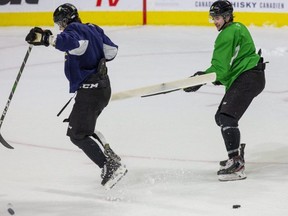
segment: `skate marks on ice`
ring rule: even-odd
[[[100,185],[100,186],[94,188],[89,191],[91,192],[76,191],[65,189],[67,190],[61,189],[57,189],[49,188],[51,189],[45,188],[38,188],[35,190],[45,193],[68,197],[77,199],[90,200],[96,201],[101,203],[106,204],[110,202],[125,201],[125,199],[121,194],[116,192],[120,190],[115,189],[115,191],[110,193],[104,191],[104,187]],[[97,184],[96,182],[95,185]]]
[[[84,190],[80,190],[77,186],[73,189],[64,189],[40,188],[34,189],[40,192],[53,196],[62,197],[63,200],[79,200],[80,202],[95,202],[96,206],[101,204],[101,211],[109,212],[110,204],[124,209],[118,215],[130,215],[126,212],[132,211],[125,207],[132,207],[132,209],[141,209],[141,216],[146,210],[150,216],[153,209],[160,212],[172,211],[176,214],[177,211],[187,216],[192,209],[191,205],[189,206],[187,202],[195,196],[194,192],[195,187],[199,186],[199,190],[204,188],[198,182],[213,182],[217,181],[216,176],[212,167],[208,166],[199,172],[199,168],[194,169],[190,169],[183,165],[184,169],[173,168],[139,168],[129,168],[129,175],[125,176],[114,188],[108,191],[101,186],[95,186],[101,183],[96,181],[95,180],[94,184],[83,181],[83,184],[87,184],[87,187],[91,186],[91,188]],[[195,166],[205,166],[202,162]],[[173,202],[175,195],[179,201]],[[178,202],[187,203],[179,206]],[[104,212],[99,215],[106,215]],[[132,215],[138,215],[137,212]],[[169,167],[169,163],[165,162]]]
[[[56,176],[46,180],[52,183],[39,184],[30,186],[29,182],[25,181],[21,183],[20,190],[26,194],[28,198],[7,197],[3,197],[4,202],[14,202],[15,212],[22,216],[41,215],[62,216],[97,215],[101,216],[112,215],[125,216],[132,215],[137,216],[150,215],[177,215],[190,216],[192,211],[196,215],[223,215],[223,211],[227,213],[233,204],[237,203],[241,203],[241,211],[246,211],[249,209],[260,209],[263,203],[263,199],[262,195],[268,192],[267,189],[268,184],[270,193],[281,186],[276,183],[278,182],[283,186],[278,175],[279,180],[275,182],[276,178],[267,178],[267,175],[271,176],[278,169],[277,173],[284,172],[286,166],[278,163],[269,164],[264,162],[262,163],[251,163],[247,162],[247,173],[248,177],[246,180],[232,183],[220,183],[217,179],[216,172],[218,168],[218,163],[206,162],[184,161],[128,158],[122,157],[129,170],[129,174],[124,178],[111,190],[107,191],[100,184],[99,172],[93,172],[94,168],[92,164],[82,165],[78,167],[83,170],[84,176],[79,173],[74,174],[71,176],[68,174],[60,177]],[[281,197],[285,200],[284,194],[278,194],[277,199]],[[253,200],[259,201],[251,207],[250,202],[254,203]],[[252,156],[247,153],[247,161]],[[249,188],[250,191],[247,196],[247,190],[242,189]],[[275,204],[269,206],[275,209]],[[258,159],[263,162],[263,157]],[[215,199],[215,194],[217,194],[218,199]],[[50,154],[55,155],[54,150]],[[258,183],[261,178],[261,184]],[[233,189],[234,193],[228,193],[232,191]]]
[[[111,212],[115,214],[115,209],[112,212],[111,208],[117,208],[119,211],[118,215],[129,215],[130,213],[134,215],[156,215],[152,212],[154,211],[160,214],[189,216],[192,212],[196,215],[219,215],[225,208],[228,212],[232,205],[239,202],[244,209],[248,207],[251,209],[249,202],[259,198],[259,193],[251,193],[247,198],[247,193],[243,191],[243,188],[251,188],[254,192],[259,191],[267,191],[267,186],[271,183],[269,179],[264,180],[263,184],[259,184],[255,190],[255,183],[261,176],[256,176],[252,173],[246,180],[232,183],[222,183],[218,182],[214,165],[201,163],[195,164],[186,163],[181,162],[178,167],[182,165],[185,168],[179,169],[168,163],[163,167],[164,163],[160,163],[163,168],[130,168],[130,173],[121,184],[117,185],[113,190],[107,191],[100,186],[93,186],[85,192],[76,188],[72,190],[52,189],[36,189],[41,192],[61,197],[65,201],[61,208],[55,204],[47,203],[51,212],[57,212],[59,208],[63,209],[61,215],[71,211],[73,216],[75,211],[72,206],[77,202],[77,205],[81,205],[81,212],[92,212],[92,209],[100,208],[99,215],[107,215]],[[255,168],[259,168],[259,164],[254,165],[250,164],[248,170],[252,171]],[[253,205],[253,209],[261,208],[261,201],[257,204]],[[268,167],[274,169],[280,168],[276,165]],[[219,199],[215,201],[215,193],[218,194]],[[236,193],[228,194],[232,190]],[[171,165],[174,168],[166,168]],[[284,200],[284,194],[280,195]],[[224,193],[219,194],[219,190]]]

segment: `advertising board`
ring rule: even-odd
[[[210,7],[214,1],[208,0],[70,0],[69,3],[73,4],[77,7],[83,21],[90,22],[94,22],[100,25],[140,25],[144,24],[159,25],[209,25],[208,18],[208,12]],[[54,9],[60,5],[67,2],[67,0],[0,0],[0,26],[23,25],[53,25],[52,18]],[[265,25],[284,26],[288,25],[288,0],[230,0],[233,5],[236,18],[240,20],[245,24],[261,26]]]

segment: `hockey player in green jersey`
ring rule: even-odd
[[[217,173],[219,181],[226,181],[246,179],[245,169],[244,154],[239,154],[240,138],[240,131],[238,127],[238,122],[245,112],[254,98],[263,91],[265,84],[265,77],[264,72],[265,68],[265,64],[261,55],[256,53],[256,49],[252,38],[247,28],[241,23],[233,21],[233,6],[229,1],[223,0],[218,0],[211,5],[209,12],[214,24],[219,32],[215,42],[211,66],[205,71],[196,72],[193,76],[215,72],[217,76],[214,85],[224,85],[226,90],[222,100],[215,115],[215,120],[217,124],[221,129],[222,134],[228,155],[228,160],[220,161],[220,169]],[[196,92],[202,85],[185,88],[184,92]]]

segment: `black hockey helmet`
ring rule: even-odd
[[[65,3],[56,8],[56,9],[53,14],[53,17],[54,23],[58,24],[60,27],[64,28],[70,23],[75,21],[79,21],[79,16],[77,8],[73,5],[69,3]]]
[[[209,13],[211,17],[220,16],[226,17],[227,15],[231,15],[232,18],[233,11],[233,7],[231,3],[229,1],[225,0],[217,0],[212,4],[210,8]]]

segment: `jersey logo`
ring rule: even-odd
[[[94,84],[82,84],[81,88],[86,89],[98,88],[99,84],[100,83],[96,83]]]

